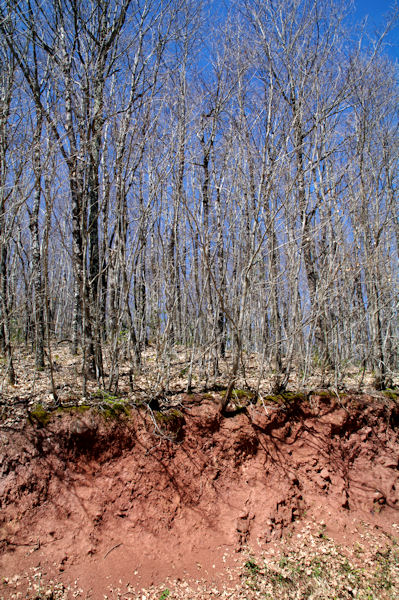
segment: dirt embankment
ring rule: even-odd
[[[151,415],[143,409],[104,420],[95,410],[58,412],[47,418],[0,429],[1,458],[0,503],[0,562],[3,581],[0,598],[35,597],[25,591],[35,577],[36,589],[51,580],[73,587],[77,596],[92,598],[117,597],[116,589],[132,590],[164,581],[167,577],[215,582],[226,577],[226,571],[246,547],[256,553],[278,542],[282,535],[309,521],[321,523],[325,534],[343,544],[353,544],[363,523],[391,537],[398,533],[394,526],[399,522],[399,410],[395,400],[362,396],[330,397],[316,393],[305,398],[262,406],[252,405],[221,419],[215,402],[210,396],[184,396],[179,407]]]

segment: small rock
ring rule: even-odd
[[[369,436],[372,431],[373,430],[369,427],[365,427],[358,433],[360,433],[360,437],[359,435],[361,441],[365,441]]]
[[[331,482],[330,474],[328,470],[325,468],[323,468],[320,473],[320,476],[325,480]]]
[[[373,496],[373,499],[374,503],[379,503],[377,504],[381,505],[385,504],[386,500],[385,495],[382,493],[378,491],[377,490]]]

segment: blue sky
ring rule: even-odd
[[[369,15],[369,18],[377,23],[381,21],[386,13],[390,11],[394,4],[394,2],[390,0],[358,0],[355,4],[357,14],[361,17],[365,15]]]
[[[394,0],[358,0],[355,3],[356,9],[355,18],[360,21],[367,16],[367,29],[371,34],[376,31],[381,29],[385,21],[385,16],[390,12],[391,12],[395,4]],[[390,55],[399,59],[399,22],[398,20],[395,27],[390,33],[387,39],[388,44],[387,51]],[[395,6],[398,6],[397,1]]]

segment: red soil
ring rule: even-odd
[[[13,429],[0,428],[1,461],[0,470],[0,573],[9,583],[0,587],[0,598],[12,598],[17,589],[26,594],[26,575],[36,568],[45,582],[50,579],[80,588],[84,597],[102,598],[114,588],[135,589],[163,582],[168,577],[189,580],[204,579],[210,582],[226,578],[226,567],[242,556],[236,553],[249,545],[255,553],[278,540],[286,530],[311,519],[325,524],[325,532],[341,543],[351,544],[365,523],[391,535],[399,516],[399,444],[398,433],[399,411],[394,402],[354,395],[341,402],[313,394],[308,400],[283,407],[248,406],[245,412],[221,418],[216,405],[211,399],[191,396],[182,399],[183,421],[161,420],[176,442],[158,435],[148,414],[143,410],[126,419],[107,421],[94,412],[55,415],[45,427],[28,424]]]

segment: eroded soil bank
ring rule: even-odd
[[[249,548],[253,556],[277,546],[282,536],[294,536],[310,523],[318,524],[320,536],[348,547],[364,537],[366,528],[372,545],[373,533],[395,544],[399,533],[399,410],[395,398],[349,395],[334,398],[316,392],[306,397],[249,406],[222,418],[213,396],[180,396],[178,406],[162,413],[135,409],[105,418],[94,409],[54,411],[48,419],[29,419],[18,424],[1,426],[0,539],[0,598],[43,598],[51,580],[57,584],[67,598],[142,598],[141,588],[161,584],[168,578],[188,582],[203,580],[216,589],[208,597],[216,597],[221,584],[236,584],[235,566],[244,564]],[[47,598],[56,597],[56,591],[47,592]]]

